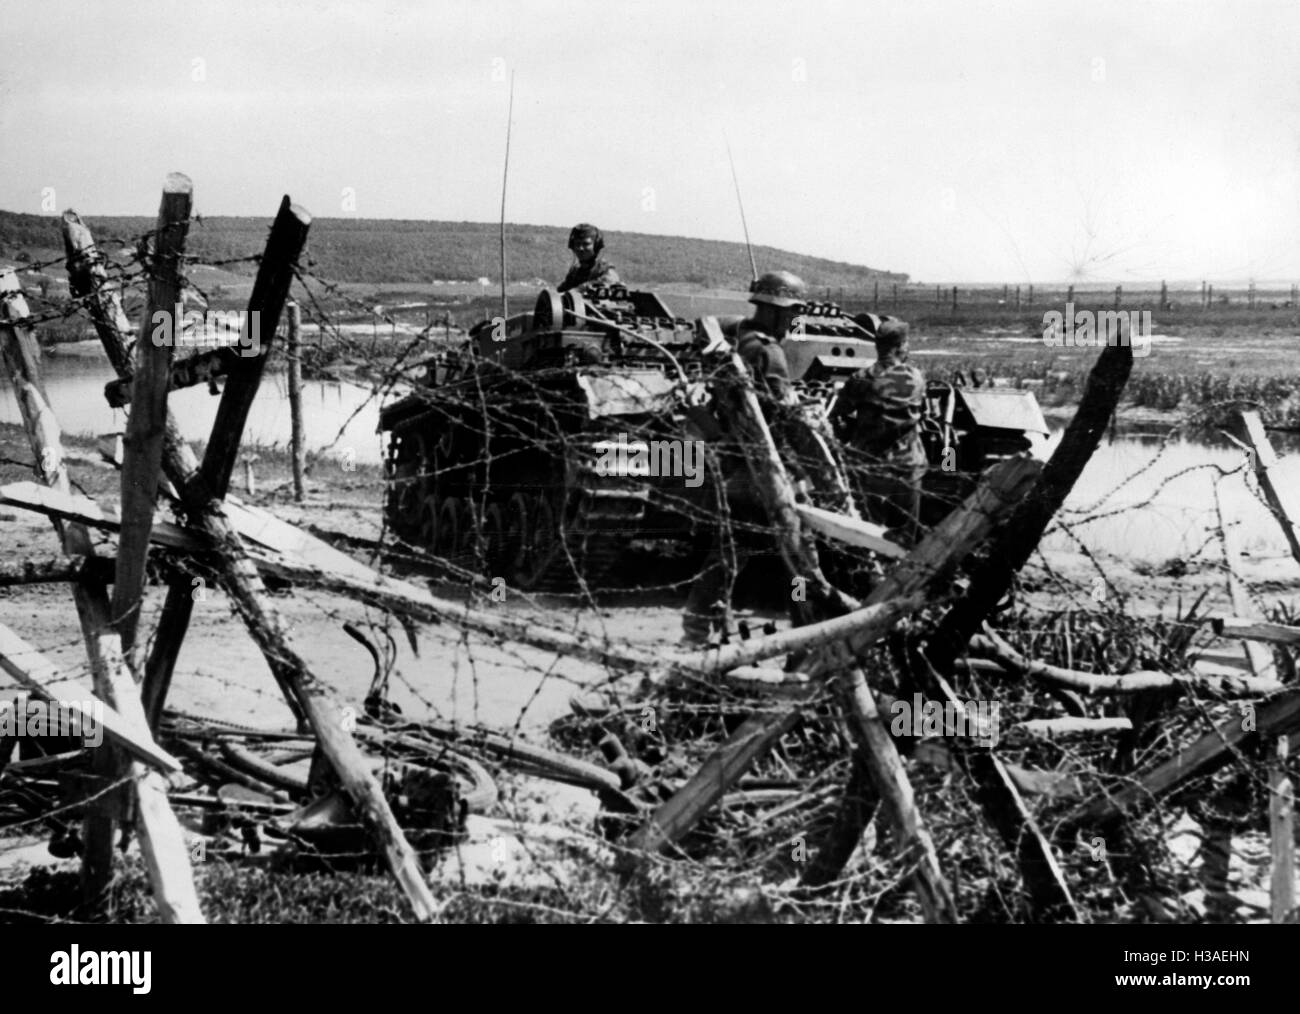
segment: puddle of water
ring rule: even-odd
[[[1249,556],[1286,556],[1289,550],[1278,523],[1259,496],[1253,476],[1248,482],[1243,470],[1244,452],[1230,444],[1177,439],[1166,443],[1159,436],[1132,434],[1100,445],[1065,505],[1061,519],[1090,551],[1106,553],[1136,562],[1161,563],[1195,553],[1218,524],[1214,493],[1216,481],[1225,522],[1236,525],[1241,550]],[[1288,448],[1274,435],[1274,445],[1283,456],[1272,473],[1275,482],[1282,486],[1300,483],[1300,455],[1284,456]],[[1063,531],[1054,531],[1043,541],[1043,549],[1078,552],[1078,544]],[[1214,542],[1205,550],[1208,559],[1218,559],[1220,549]],[[1051,436],[1047,449],[1054,449],[1061,436],[1059,431]],[[1223,478],[1222,472],[1237,472]]]
[[[382,442],[378,433],[378,402],[369,398],[370,391],[353,384],[306,380],[303,385],[304,429],[309,450],[318,450],[333,443],[333,450],[352,448],[358,462],[375,463],[382,461]],[[104,385],[115,377],[111,367],[98,359],[54,356],[44,359],[42,369],[49,398],[62,430],[73,435],[98,435],[125,430],[126,413],[109,407],[103,395]],[[290,429],[287,377],[284,373],[270,373],[265,376],[250,413],[246,434],[248,442],[268,447],[288,445]],[[185,439],[206,441],[210,433],[220,399],[210,394],[205,386],[172,392],[167,400]],[[21,424],[21,416],[6,379],[0,381],[0,422]]]
[[[1232,445],[1180,439],[1165,444],[1158,436],[1130,433],[1101,444],[1066,504],[1064,518],[1087,549],[1141,562],[1160,563],[1196,552],[1216,522],[1213,490],[1220,471],[1240,470],[1244,454]],[[383,442],[377,431],[378,405],[366,389],[346,383],[314,381],[304,383],[304,420],[310,450],[354,448],[357,460],[369,463],[381,462]],[[103,396],[103,385],[113,377],[110,367],[94,359],[50,357],[44,362],[47,390],[60,425],[69,433],[94,435],[124,430],[126,413],[109,408]],[[1219,481],[1225,518],[1238,524],[1243,552],[1255,556],[1284,556],[1288,550],[1278,524],[1241,472]],[[251,411],[247,433],[250,441],[265,446],[287,446],[290,426],[285,374],[268,374]],[[220,400],[200,387],[174,392],[169,401],[183,433],[188,439],[206,440]],[[1274,474],[1278,484],[1300,484],[1300,443],[1286,444],[1275,434],[1274,444],[1282,456]],[[0,382],[0,422],[21,423],[17,405],[4,382]],[[1058,530],[1045,538],[1044,549],[1078,552],[1076,541]],[[1045,445],[1048,453],[1060,439],[1059,430]],[[949,353],[914,350],[913,355],[944,355]]]

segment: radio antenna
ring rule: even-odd
[[[750,240],[740,187],[729,142],[724,133],[724,142],[725,142],[738,203],[753,280],[757,282],[758,274],[753,249]]]
[[[500,262],[502,319],[508,318],[506,249],[505,242],[505,225],[506,199],[513,107],[514,73],[512,68],[511,75],[508,110],[506,143],[503,175],[500,226]]]

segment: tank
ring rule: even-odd
[[[694,560],[705,551],[717,518],[718,488],[697,447],[721,434],[707,407],[702,324],[675,316],[656,293],[611,286],[563,294],[542,290],[531,312],[480,322],[461,348],[442,350],[429,358],[417,389],[381,409],[380,428],[388,434],[386,524],[401,540],[473,571],[525,589],[558,589],[602,582],[620,571],[635,572],[635,553]],[[922,431],[930,469],[924,484],[923,521],[932,525],[972,488],[980,471],[998,459],[1030,449],[1048,430],[1031,391],[971,387],[958,382],[929,382]],[[870,335],[833,304],[808,304],[797,331],[782,341],[800,399],[828,408],[844,380],[876,358]],[[733,334],[742,317],[718,319],[724,333]]]
[[[523,589],[549,589],[602,580],[634,551],[689,554],[698,547],[711,488],[701,455],[687,453],[698,438],[683,387],[703,393],[695,324],[673,316],[655,294],[613,287],[597,290],[589,300],[577,292],[542,291],[532,312],[484,321],[472,329],[465,347],[433,356],[418,389],[381,409],[380,428],[389,433],[386,461],[388,525],[400,539]]]

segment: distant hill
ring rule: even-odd
[[[314,271],[333,281],[374,283],[497,278],[499,271],[499,225],[492,223],[320,218],[313,221],[307,251]],[[743,243],[607,231],[605,252],[626,282],[644,285],[683,283],[711,287],[744,288],[749,280],[748,259]],[[507,225],[508,274],[515,281],[537,278],[559,281],[572,261],[566,247],[568,228],[527,225]],[[842,287],[860,290],[873,281],[906,283],[909,276],[765,247],[754,248],[760,268],[792,270],[814,287]],[[189,230],[188,252],[209,263],[259,253],[270,222],[264,219],[222,216],[204,219]],[[57,217],[0,211],[0,259],[44,261],[59,255],[61,244]],[[90,217],[86,220],[101,245],[109,238],[128,239],[150,230],[154,220],[143,217]],[[252,274],[255,266],[247,262],[226,267],[235,273]]]

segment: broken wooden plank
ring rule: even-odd
[[[104,734],[133,756],[167,774],[179,772],[181,767],[178,761],[159,746],[146,728],[140,728],[101,701],[88,689],[59,669],[38,650],[8,627],[0,623],[0,670],[43,699],[79,716],[83,724],[102,725]],[[103,714],[95,716],[92,702],[100,705]]]
[[[1300,646],[1300,628],[1266,621],[1255,618],[1234,616],[1212,618],[1212,628],[1217,636],[1291,646]]]
[[[1275,452],[1265,431],[1258,412],[1246,411],[1239,413],[1253,462],[1255,473],[1269,505],[1281,528],[1294,558],[1300,563],[1300,531],[1296,528],[1300,521],[1300,510],[1289,487],[1274,482],[1272,471],[1278,460]]]
[[[892,559],[901,559],[907,555],[907,549],[885,537],[886,528],[879,525],[806,504],[796,504],[796,510],[802,520],[814,530],[828,539],[866,549]]]
[[[135,641],[144,589],[149,540],[157,496],[167,407],[167,388],[169,368],[181,327],[182,285],[180,259],[184,251],[192,203],[192,183],[186,175],[172,172],[166,179],[150,252],[148,296],[135,349],[135,396],[128,416],[123,443],[123,466],[121,476],[121,523],[112,606],[124,653],[130,657]]]
[[[761,756],[798,723],[799,712],[791,709],[773,721],[767,716],[751,716],[692,774],[687,783],[654,813],[628,840],[631,847],[647,851],[660,851],[681,838],[698,822],[697,812],[706,812],[714,806],[757,758]]]
[[[115,532],[121,529],[121,517],[112,506],[102,506],[86,496],[26,481],[0,485],[0,504],[37,512],[59,521],[68,522],[75,526],[88,527]],[[151,542],[166,548],[192,552],[204,552],[207,547],[194,531],[157,517],[150,531]]]

